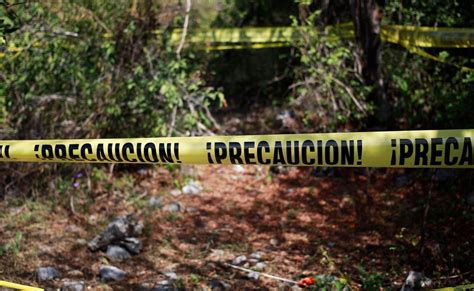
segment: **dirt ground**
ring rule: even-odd
[[[368,289],[371,284],[380,284],[387,290],[399,288],[409,270],[420,268],[433,280],[433,286],[447,286],[472,281],[473,206],[466,199],[472,196],[472,179],[463,171],[391,170],[342,169],[317,171],[311,168],[274,168],[255,166],[195,166],[178,168],[153,167],[129,171],[86,171],[84,176],[73,180],[75,186],[65,185],[45,201],[43,196],[21,199],[6,197],[0,204],[0,243],[3,247],[0,278],[9,281],[45,287],[59,288],[68,280],[82,281],[93,289],[129,290],[150,288],[167,279],[176,288],[209,290],[216,287],[236,289],[286,289],[282,282],[260,276],[257,280],[248,278],[248,273],[230,268],[224,263],[231,263],[236,257],[245,255],[247,259],[241,266],[252,269],[257,261],[264,263],[262,272],[293,280],[307,276],[332,275],[354,289]],[[104,252],[91,252],[86,244],[115,217],[134,213],[145,225],[141,238],[145,247],[139,254],[121,263],[109,262]],[[100,282],[99,267],[104,264],[112,264],[127,272],[126,278],[119,282]],[[60,272],[59,279],[37,283],[36,268],[52,265]],[[197,195],[182,194],[178,190],[191,181],[196,181],[204,189]],[[166,210],[169,203],[178,203],[180,210],[175,212]],[[162,199],[159,207],[150,207],[151,197]],[[175,272],[177,279],[169,280],[168,272]],[[262,256],[257,260],[249,259],[257,252]]]

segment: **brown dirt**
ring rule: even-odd
[[[369,272],[374,271],[385,274],[384,285],[399,287],[407,271],[422,262],[436,284],[445,285],[472,280],[472,274],[458,276],[473,269],[465,251],[473,251],[460,236],[464,229],[473,229],[472,207],[462,203],[470,190],[460,177],[451,182],[451,190],[444,192],[439,183],[433,184],[431,207],[424,243],[425,250],[421,255],[422,220],[431,181],[424,179],[428,171],[376,170],[371,174],[371,184],[367,187],[367,172],[363,169],[339,169],[327,176],[317,177],[310,168],[285,168],[278,174],[271,173],[268,167],[252,166],[197,166],[180,169],[150,168],[132,174],[117,172],[105,181],[86,181],[74,194],[74,213],[67,194],[57,194],[49,199],[60,201],[56,203],[41,203],[41,197],[14,207],[11,198],[0,203],[2,214],[0,222],[1,245],[11,244],[18,230],[23,233],[22,244],[18,253],[7,252],[2,255],[0,278],[18,283],[35,284],[35,269],[39,266],[54,266],[60,271],[61,277],[82,280],[93,288],[134,289],[143,284],[151,286],[165,279],[164,271],[173,270],[180,278],[176,286],[188,289],[206,287],[214,279],[227,283],[235,289],[272,289],[280,286],[280,282],[265,278],[254,281],[247,279],[243,272],[230,269],[222,264],[240,255],[248,255],[261,250],[267,267],[264,272],[290,279],[296,279],[306,275],[330,274],[347,278],[353,288],[358,289],[362,281],[356,266],[362,266]],[[90,252],[82,239],[88,241],[95,235],[114,217],[135,212],[145,224],[143,251],[129,261],[112,264],[130,273],[125,281],[106,285],[99,280],[98,271],[100,264],[108,262],[103,252]],[[183,184],[190,179],[199,180],[205,190],[197,196],[182,195],[175,197],[169,194],[177,182]],[[149,209],[145,202],[152,196],[162,196],[164,204],[178,200],[185,210],[175,213]],[[67,274],[71,270],[80,270],[83,274],[76,278]],[[62,283],[58,280],[41,286],[59,287]],[[373,201],[364,202],[366,189]],[[450,201],[454,208],[449,211],[445,201]],[[467,243],[472,235],[464,233]],[[442,278],[454,275],[454,280]],[[399,183],[400,176],[407,181]]]

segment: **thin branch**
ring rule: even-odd
[[[174,106],[172,113],[171,119],[171,123],[170,124],[167,136],[169,137],[173,134],[172,133],[174,130],[176,120],[177,110],[177,106]]]
[[[256,273],[262,276],[273,279],[288,283],[293,284],[298,284],[298,282],[293,280],[291,280],[284,278],[268,274],[260,272],[245,268],[237,266],[227,263],[225,263],[226,266],[242,271],[249,273]]]
[[[179,45],[176,52],[178,59],[180,58],[180,54],[185,42],[186,37],[189,24],[189,16],[191,8],[191,0],[187,0],[186,3],[186,11],[181,38]]]
[[[365,109],[363,107],[358,101],[356,97],[354,95],[351,88],[349,87],[341,81],[336,78],[333,78],[333,80],[345,90],[353,101],[357,107],[361,112],[366,113]]]

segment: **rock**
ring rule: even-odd
[[[253,269],[257,271],[261,271],[265,269],[267,266],[267,264],[263,262],[258,262],[258,263],[254,265]]]
[[[248,278],[252,280],[258,280],[260,275],[259,273],[255,272],[249,272],[247,275]]]
[[[177,274],[174,272],[165,272],[164,275],[171,280],[177,280],[178,278]]]
[[[181,190],[177,189],[174,189],[170,191],[170,194],[175,197],[180,196],[182,194]]]
[[[68,281],[64,283],[60,290],[63,291],[82,291],[86,289],[85,286],[84,282],[80,281]]]
[[[86,240],[82,238],[80,238],[76,240],[76,244],[82,246],[84,246],[88,244]]]
[[[112,266],[106,266],[102,265],[101,267],[100,265],[100,271],[99,271],[101,279],[104,281],[118,281],[122,280],[126,276],[126,272],[116,267]]]
[[[276,247],[279,243],[278,239],[274,238],[273,238],[271,239],[270,240],[270,244],[275,247],[275,245]]]
[[[171,282],[167,280],[162,280],[164,281],[159,282],[155,287],[150,290],[151,291],[170,291],[177,290],[172,284]]]
[[[133,255],[138,255],[142,248],[142,244],[138,238],[133,237],[129,237],[120,242],[120,246],[124,247],[127,251]]]
[[[197,182],[195,181],[191,181],[181,189],[183,194],[192,195],[199,195],[202,191],[203,190],[201,185]]]
[[[257,260],[261,260],[261,259],[263,255],[263,253],[259,251],[255,252],[254,252],[249,256],[252,258]]]
[[[241,165],[235,165],[234,164],[233,169],[236,173],[243,173],[245,172],[245,168]]]
[[[179,212],[182,208],[180,204],[181,203],[175,202],[171,202],[163,207],[163,210],[169,212]]]
[[[228,284],[219,280],[215,279],[214,279],[209,282],[209,288],[213,291],[218,291],[223,290],[230,289],[231,286]]]
[[[130,253],[125,249],[119,246],[115,245],[109,245],[107,249],[107,253],[106,254],[108,258],[112,261],[117,262],[124,261],[130,259],[131,257]]]
[[[154,208],[160,208],[162,205],[162,198],[160,197],[151,197],[148,202],[149,207]]]
[[[143,224],[136,219],[133,215],[128,215],[126,216],[118,217],[111,222],[102,233],[89,242],[88,246],[90,250],[95,251],[102,249],[113,243],[124,239],[127,237],[131,237],[140,235],[143,228]]]
[[[52,280],[59,277],[59,273],[55,268],[51,267],[39,267],[37,270],[37,275],[38,281],[45,281]]]
[[[233,260],[233,264],[235,265],[239,265],[247,261],[247,257],[243,255],[237,257]]]
[[[408,291],[415,290],[421,288],[425,288],[429,287],[432,283],[431,279],[427,278],[423,273],[415,271],[410,271],[401,289],[401,291]]]
[[[79,270],[72,270],[68,272],[67,273],[68,277],[82,277],[85,275]]]

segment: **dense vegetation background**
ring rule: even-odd
[[[351,9],[356,1],[328,0],[320,1],[222,0],[204,1],[192,0],[188,28],[284,26],[306,26],[307,33],[301,42],[285,48],[208,51],[185,44],[181,52],[169,40],[171,29],[184,27],[186,1],[123,1],[26,1],[19,3],[3,0],[0,4],[0,136],[4,139],[188,136],[217,133],[225,134],[423,129],[473,128],[474,122],[474,72],[450,64],[474,68],[474,49],[426,49],[430,53],[442,59],[447,63],[436,62],[413,53],[398,45],[383,43],[379,51],[377,75],[384,82],[381,88],[365,74],[363,51],[355,39],[331,39],[312,36],[309,31],[352,21]],[[328,267],[332,259],[318,252],[326,260],[328,273],[343,277],[364,289],[386,287],[403,276],[407,269],[425,270],[430,277],[447,277],[440,284],[464,282],[473,281],[472,244],[472,232],[456,232],[473,226],[473,176],[471,171],[394,171],[370,169],[366,171],[335,171],[337,177],[365,177],[359,186],[382,183],[372,190],[353,194],[357,231],[376,230],[377,221],[363,225],[371,215],[369,209],[388,195],[382,181],[393,179],[403,187],[408,185],[397,201],[408,207],[391,208],[382,219],[394,218],[397,237],[396,259],[373,272],[359,266],[355,276],[342,267],[337,271]],[[137,202],[150,197],[131,194],[142,179],[133,175],[141,169],[133,167],[111,167],[15,164],[2,164],[0,178],[3,215],[0,230],[1,257],[8,257],[0,272],[14,279],[21,278],[20,270],[30,268],[19,244],[26,231],[10,218],[11,208],[26,204],[29,212],[70,209],[72,192],[85,201],[84,216],[93,212],[91,193],[129,192],[126,201],[138,208],[144,206]],[[375,3],[383,24],[443,27],[474,27],[474,3],[470,1],[434,1],[388,0]],[[190,178],[178,168],[159,169],[167,172],[163,188],[184,185]],[[186,287],[197,286],[209,278],[209,273],[203,272],[182,282]],[[79,189],[71,186],[77,179],[77,173],[85,173],[91,183]],[[65,215],[79,224],[84,223],[68,210]],[[315,173],[300,169],[302,178]],[[86,281],[96,276],[85,272]],[[9,263],[17,267],[6,272]],[[451,230],[446,224],[455,224]],[[426,248],[433,249],[428,256]],[[35,219],[26,217],[28,223]]]

